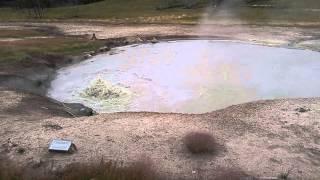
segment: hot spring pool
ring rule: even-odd
[[[156,44],[148,44],[120,47],[106,54],[98,55],[81,63],[60,69],[57,76],[52,82],[48,95],[53,98],[65,102],[79,102],[100,112],[141,111],[195,113],[209,112],[232,105],[256,100],[282,98],[315,97],[320,95],[320,53],[307,50],[301,50],[271,47],[236,42],[224,41],[196,40],[164,42]]]

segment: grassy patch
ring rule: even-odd
[[[43,36],[47,36],[48,34],[44,32],[41,32],[36,30],[30,29],[18,30],[4,29],[0,29],[0,38],[19,38],[32,37]]]
[[[29,56],[40,54],[45,54],[68,55],[76,55],[82,52],[87,51],[94,50],[103,45],[103,41],[90,41],[86,39],[82,38],[66,37],[53,37],[55,38],[39,39],[29,39],[14,41],[8,41],[0,43],[0,64],[7,63],[5,64],[15,63],[25,59]]]
[[[82,5],[63,7],[46,9],[44,15],[43,19],[61,19],[59,20],[68,19],[106,19],[112,21],[119,22],[119,20],[122,22],[151,22],[155,21],[161,17],[161,21],[156,22],[179,22],[179,20],[183,20],[183,17],[196,17],[200,18],[202,13],[203,12],[201,8],[191,9],[185,9],[177,8],[165,10],[157,10],[157,7],[164,3],[162,0],[138,0],[134,1],[124,0],[109,0],[85,5]],[[0,20],[24,20],[33,19],[26,11],[22,11],[6,8],[0,8],[1,13],[0,16]]]
[[[108,22],[125,23],[192,23],[190,24],[198,23],[199,21],[207,10],[208,0],[137,0],[133,1],[129,0],[106,0],[100,2],[84,5],[71,6],[54,8],[50,8],[45,10],[43,19],[67,20],[72,19],[102,19]],[[320,3],[316,0],[308,0],[304,1],[296,0],[271,0],[266,4],[272,4],[271,8],[259,7],[247,7],[245,3],[231,7],[223,3],[216,11],[211,19],[214,22],[222,20],[226,20],[247,21],[251,23],[261,22],[278,21],[291,23],[298,22],[320,22],[319,18],[320,16]],[[26,11],[17,10],[8,8],[0,8],[0,20],[8,21],[21,20],[36,20]],[[195,7],[192,2],[191,4],[191,8],[187,8],[189,3],[194,1],[197,2]]]
[[[74,18],[79,19],[107,19],[112,21],[116,21],[120,20],[124,22],[177,22],[182,19],[183,19],[182,15],[184,16],[201,17],[199,16],[203,11],[200,9],[178,9],[180,8],[166,10],[162,11],[157,10],[157,6],[163,2],[159,0],[139,0],[135,1],[121,0],[109,0],[96,3],[79,6],[67,7],[52,9],[48,10],[45,18],[64,19],[70,19]]]

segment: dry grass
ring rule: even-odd
[[[91,164],[87,165],[83,164],[74,164],[67,167],[63,171],[59,176],[60,179],[69,180],[89,180],[93,179],[98,180],[152,180],[158,180],[162,179],[154,169],[151,161],[147,159],[143,159],[136,162],[129,166],[123,166],[122,164],[118,164],[113,162],[108,162],[102,161],[97,164]]]
[[[149,159],[145,158],[133,163],[129,166],[125,166],[121,163],[111,162],[112,161],[107,162],[102,160],[98,163],[86,164],[79,164],[81,163],[72,164],[57,172],[48,171],[41,168],[24,168],[13,165],[8,159],[2,157],[0,164],[0,180],[94,180],[159,180],[164,179],[157,173]]]
[[[128,166],[124,166],[122,163],[118,163],[113,161],[106,161],[102,160],[97,163],[86,164],[78,163],[71,164],[63,169],[54,172],[47,169],[43,167],[36,166],[32,167],[21,167],[14,165],[11,161],[6,158],[0,158],[0,180],[166,180],[172,180],[176,179],[183,180],[180,178],[174,177],[167,178],[159,174],[153,164],[151,160],[147,158],[142,158]],[[258,178],[255,178],[238,169],[220,167],[213,171],[215,177],[207,178],[203,178],[198,177],[191,180],[200,180],[204,179],[217,180],[255,180]]]
[[[43,32],[35,30],[29,29],[20,30],[4,29],[0,29],[0,38],[22,38],[29,37],[44,36],[48,36],[48,33]]]
[[[28,39],[17,41],[0,42],[0,63],[15,63],[24,60],[34,54],[41,54],[45,53],[45,54],[68,55],[77,55],[82,52],[94,50],[103,45],[103,41],[90,41],[84,38],[58,37],[43,39]]]
[[[256,180],[257,178],[250,176],[242,171],[237,169],[227,168],[219,168],[216,170],[217,174],[216,177],[212,180]]]
[[[218,144],[215,139],[211,134],[204,132],[189,132],[184,138],[184,143],[187,148],[191,153],[196,154],[212,154],[217,153],[219,145]]]
[[[148,159],[144,158],[134,163],[129,166],[123,166],[122,163],[110,162],[112,161],[107,162],[102,160],[99,163],[85,164],[78,163],[72,164],[59,171],[54,173],[45,169],[40,167],[36,168],[28,167],[29,168],[24,168],[13,165],[8,159],[4,158],[0,159],[0,180],[154,180],[175,179],[173,178],[165,178],[158,173],[155,169],[152,162]],[[240,170],[234,169],[223,168],[219,168],[214,171],[215,176],[209,179],[216,180],[256,180],[256,178],[250,176]],[[197,178],[193,180],[201,180],[204,178]]]
[[[47,171],[26,167],[20,167],[14,164],[9,160],[5,157],[0,157],[0,180],[52,180],[50,179],[54,180],[55,176],[54,176]]]

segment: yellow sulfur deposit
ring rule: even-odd
[[[80,94],[84,97],[90,98],[95,98],[99,99],[104,100],[115,98],[120,98],[118,97],[126,96],[131,94],[128,90],[124,88],[119,86],[115,86],[101,78],[97,78],[96,80],[92,81],[89,87],[85,89],[83,93]]]
[[[80,94],[81,97],[86,99],[87,103],[92,104],[90,105],[99,109],[101,108],[106,110],[106,112],[112,112],[117,109],[124,110],[125,110],[130,101],[132,94],[129,90],[123,87],[119,86],[112,85],[111,83],[99,77],[91,82],[89,86],[82,92]]]

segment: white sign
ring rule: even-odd
[[[68,152],[70,149],[72,145],[72,141],[64,140],[60,140],[56,139],[52,141],[49,147],[49,151],[55,151]]]

